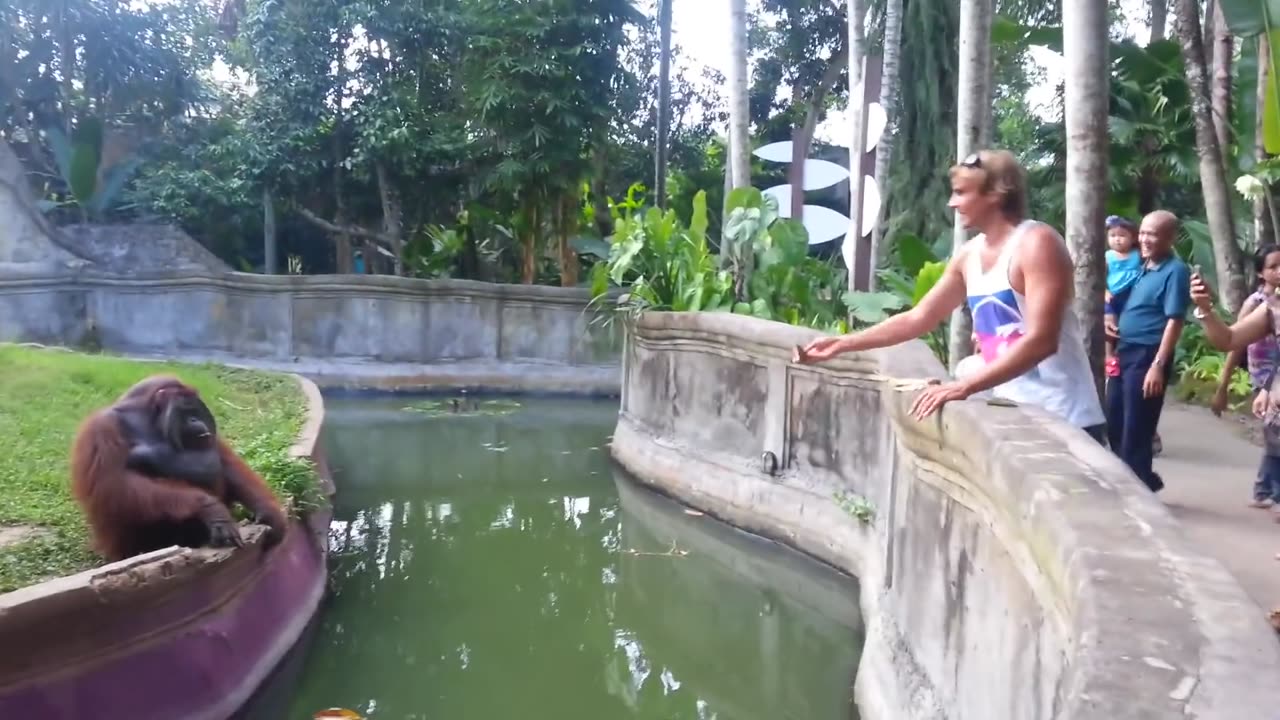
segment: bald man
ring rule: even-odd
[[[1117,353],[1120,375],[1109,380],[1107,390],[1109,440],[1112,448],[1154,493],[1163,488],[1163,480],[1152,469],[1152,444],[1171,374],[1175,350],[1190,302],[1190,270],[1172,251],[1179,223],[1177,217],[1168,211],[1160,210],[1148,214],[1141,223],[1138,240],[1144,262],[1141,276],[1134,284],[1118,324]]]

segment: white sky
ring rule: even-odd
[[[680,44],[688,62],[715,67],[723,72],[727,69],[729,60],[728,0],[675,0],[672,10],[672,24],[673,42]],[[1045,107],[1050,103],[1062,78],[1062,56],[1041,46],[1031,49],[1032,58],[1046,73],[1048,81],[1032,89],[1028,100],[1033,108]],[[1146,15],[1150,0],[1121,0],[1120,5],[1128,21],[1118,34],[1131,37],[1144,37],[1149,31],[1146,21]],[[825,121],[817,128],[816,139],[842,145],[847,145],[846,135],[851,132],[847,114],[840,109],[829,113]],[[758,0],[748,0],[749,7],[758,5]]]

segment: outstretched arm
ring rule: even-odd
[[[896,345],[922,336],[934,329],[965,301],[966,292],[963,274],[964,260],[968,251],[966,247],[950,259],[943,275],[916,306],[907,311],[891,317],[869,328],[841,336],[818,338],[801,350],[796,358],[797,362],[816,362],[829,359],[843,353],[869,350]]]
[[[1245,364],[1246,358],[1244,350],[1231,350],[1227,354],[1211,406],[1212,411],[1219,416],[1227,406],[1230,382],[1235,370]],[[1243,304],[1237,318],[1237,323],[1245,318],[1259,305],[1252,294]]]
[[[1260,304],[1247,315],[1228,328],[1212,311],[1212,294],[1202,276],[1197,273],[1190,277],[1190,299],[1200,310],[1199,316],[1206,338],[1216,349],[1228,351],[1244,350],[1252,343],[1262,339],[1272,330],[1271,313],[1266,303]]]

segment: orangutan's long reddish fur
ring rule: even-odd
[[[126,558],[155,548],[154,538],[143,537],[142,530],[155,521],[179,522],[200,517],[214,517],[231,520],[230,505],[239,501],[270,529],[266,542],[271,545],[282,537],[287,527],[285,514],[270,487],[219,437],[215,437],[225,472],[212,493],[180,480],[153,478],[125,469],[129,446],[110,408],[165,402],[156,393],[163,389],[194,393],[194,389],[167,375],[155,375],[140,381],[122,395],[113,406],[96,411],[81,423],[71,447],[71,478],[73,495],[84,513],[98,553],[110,561]]]

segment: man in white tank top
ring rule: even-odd
[[[989,389],[996,397],[1040,407],[1105,442],[1105,419],[1077,320],[1070,307],[1073,294],[1073,264],[1062,237],[1048,225],[1027,219],[1027,191],[1024,171],[1010,152],[985,150],[970,156],[950,170],[952,193],[949,204],[966,228],[981,232],[953,254],[942,277],[915,307],[869,328],[845,335],[819,338],[797,352],[795,362],[819,362],[843,353],[886,347],[920,337],[935,329],[962,303],[968,302],[974,321],[974,332],[983,363],[960,379],[926,388],[915,401],[912,414],[922,420],[945,404]]]

